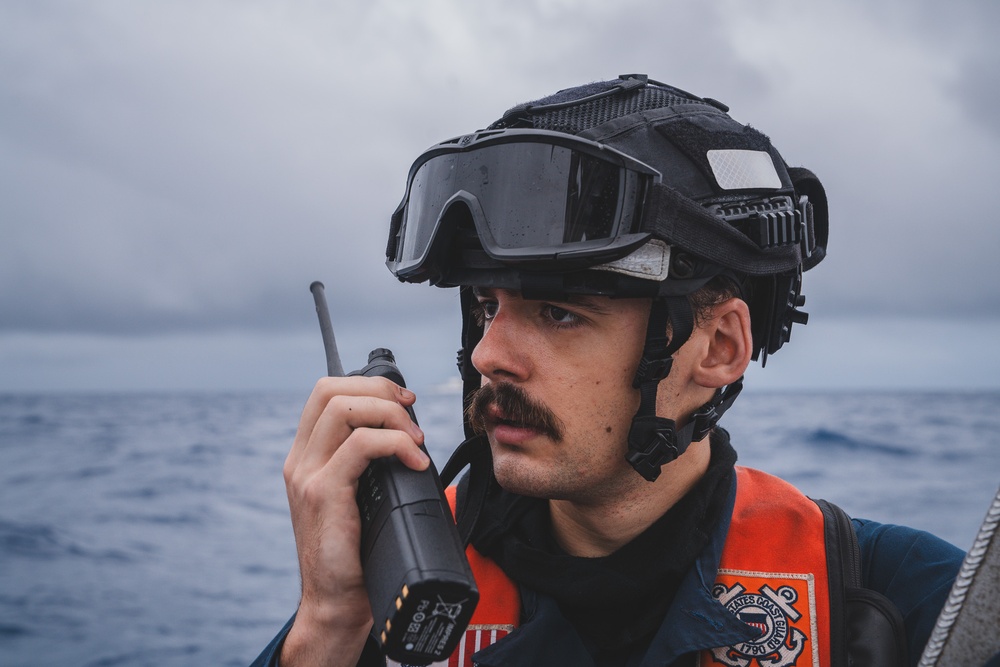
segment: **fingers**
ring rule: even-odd
[[[416,470],[423,470],[430,464],[430,459],[416,444],[411,434],[398,430],[389,430],[385,428],[356,428],[331,457],[326,465],[332,475],[341,476],[348,480],[358,480],[371,460],[395,455],[407,466]]]
[[[384,378],[378,377],[372,378],[357,376],[338,378],[321,378],[316,384],[304,408],[301,416],[297,440],[301,437],[308,438],[311,434],[311,430],[334,396],[371,396],[397,402],[403,405],[411,405],[415,399],[413,393]]]
[[[346,378],[324,378],[318,382],[303,411],[297,434],[286,461],[286,471],[303,466],[314,470],[325,465],[341,445],[358,429],[385,429],[409,435],[409,441],[381,437],[372,442],[378,455],[366,455],[367,459],[396,454],[408,465],[422,469],[427,466],[422,464],[417,446],[423,442],[423,433],[411,420],[404,409],[415,401],[415,394],[383,378],[350,377]],[[364,454],[363,448],[356,453]],[[386,449],[387,442],[392,444]]]
[[[301,452],[300,465],[313,469],[323,466],[349,438],[353,445],[352,452],[369,459],[397,454],[402,458],[413,458],[408,450],[414,450],[423,440],[422,432],[412,421],[402,405],[395,401],[368,396],[338,396],[332,397],[314,427],[308,440]],[[360,442],[364,445],[353,444]]]

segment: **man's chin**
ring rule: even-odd
[[[501,487],[509,492],[524,496],[542,498],[553,498],[561,496],[559,480],[563,475],[551,457],[551,440],[547,437],[536,433],[535,440],[516,445],[496,440],[491,432],[489,436],[491,448],[494,476]]]
[[[541,470],[522,451],[493,445],[493,470],[497,483],[505,490],[511,493],[531,497],[545,497],[546,490],[543,478],[545,477]]]

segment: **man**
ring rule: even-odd
[[[460,287],[465,319],[461,367],[466,384],[468,450],[478,462],[455,492],[458,521],[472,515],[469,555],[483,597],[472,622],[478,653],[464,646],[455,664],[510,665],[726,665],[742,667],[897,663],[904,651],[914,665],[961,562],[962,552],[922,532],[847,519],[833,507],[808,500],[779,480],[735,466],[736,454],[717,422],[739,393],[748,363],[774,353],[788,340],[793,323],[804,323],[801,275],[825,257],[827,226],[826,194],[815,175],[788,167],[766,136],[729,118],[726,106],[634,74],[514,107],[486,130],[438,145],[421,156],[410,171],[406,194],[392,221],[387,265],[401,280]],[[381,378],[321,379],[307,403],[284,470],[302,576],[302,598],[297,615],[258,659],[260,665],[383,665],[359,560],[358,478],[372,459],[393,455],[417,471],[427,467],[422,434],[405,413],[416,396]],[[861,563],[851,545],[857,531]]]

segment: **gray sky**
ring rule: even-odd
[[[392,346],[412,385],[424,386],[452,376],[459,324],[455,294],[422,286],[399,285],[383,266],[387,218],[398,202],[410,162],[433,142],[484,127],[510,106],[570,86],[634,71],[727,102],[734,117],[767,132],[790,164],[810,167],[825,183],[831,202],[830,256],[805,278],[811,325],[795,329],[792,342],[750,375],[753,383],[772,388],[927,387],[1000,387],[1000,288],[998,215],[993,204],[1000,147],[1000,49],[995,38],[1000,6],[992,2],[887,0],[805,3],[788,0],[690,2],[578,0],[520,0],[472,4],[455,0],[310,1],[246,0],[53,2],[46,0],[5,0],[0,12],[0,391],[67,389],[282,388],[307,390],[325,367],[308,284],[325,281],[345,366],[358,367],[371,346]]]

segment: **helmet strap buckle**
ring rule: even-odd
[[[696,411],[689,422],[678,430],[674,420],[646,414],[638,414],[633,418],[628,437],[629,449],[625,459],[639,474],[649,481],[655,481],[660,475],[662,466],[674,460],[684,453],[692,442],[697,442],[708,436],[742,390],[743,382],[741,378],[735,382],[716,392],[712,399]]]
[[[637,416],[632,421],[628,436],[629,448],[626,459],[633,468],[643,477],[649,481],[657,479],[663,465],[675,459],[683,452],[679,449],[675,421],[651,415]]]
[[[669,356],[654,358],[644,355],[640,360],[633,382],[633,388],[639,388],[644,384],[648,382],[658,382],[667,376],[672,368],[673,358]]]

